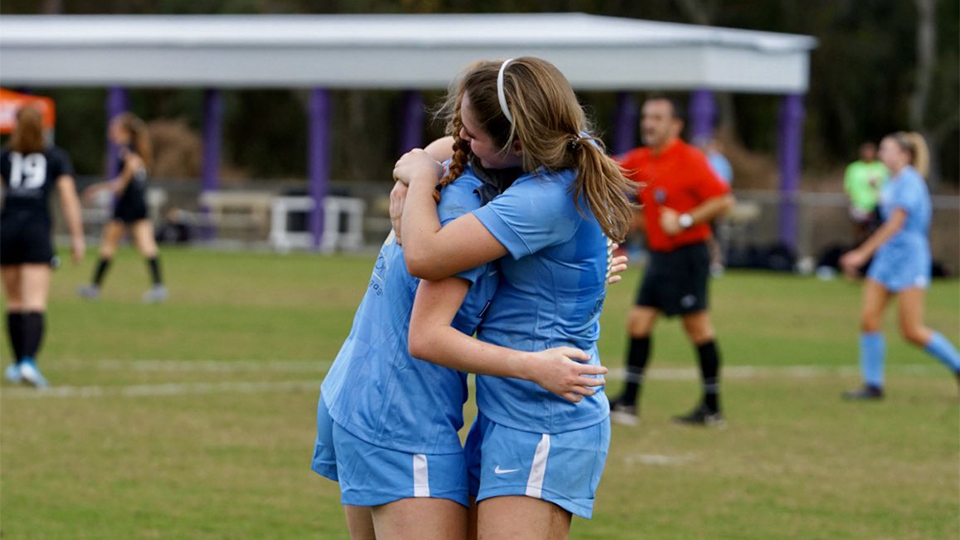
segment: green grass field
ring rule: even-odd
[[[347,539],[336,486],[308,470],[315,430],[314,415],[320,381],[349,329],[373,262],[372,257],[329,257],[167,250],[162,256],[171,292],[170,302],[155,307],[139,303],[148,281],[143,263],[129,250],[117,258],[99,303],[82,303],[72,293],[91,273],[92,256],[83,267],[66,266],[55,273],[41,367],[55,386],[45,393],[4,385],[0,402],[0,525],[3,539]],[[944,368],[897,337],[893,310],[888,318],[888,399],[882,403],[852,404],[839,400],[841,391],[857,386],[858,285],[768,274],[732,272],[713,283],[714,315],[726,368],[723,399],[729,423],[726,430],[689,429],[671,425],[670,417],[693,406],[698,394],[694,355],[676,321],[663,321],[656,331],[652,369],[643,395],[643,424],[633,428],[616,427],[593,521],[574,520],[572,539],[956,539],[960,530],[960,421],[957,384]],[[610,293],[603,318],[602,356],[608,367],[623,365],[624,323],[639,274],[633,269]],[[929,293],[926,320],[956,343],[960,338],[960,283],[936,281]],[[610,391],[617,392],[621,383],[610,376]],[[1,352],[5,365],[10,355],[5,341]]]

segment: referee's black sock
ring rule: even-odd
[[[23,356],[23,313],[19,312],[7,311],[7,330],[9,339],[14,356],[14,362],[18,364]]]
[[[93,283],[96,287],[100,287],[106,273],[111,263],[112,259],[110,258],[101,257],[99,260],[94,274]]]
[[[150,270],[152,281],[154,286],[162,285],[162,282],[158,256],[154,256],[154,257],[147,259],[148,265]]]
[[[33,311],[35,312],[23,312],[23,358],[31,358],[35,360],[43,339],[45,328],[45,312]]]
[[[626,385],[624,391],[621,396],[619,402],[626,406],[635,406],[642,383],[647,362],[649,357],[651,344],[651,338],[648,336],[644,337],[634,337],[630,339],[627,362],[626,373]]]
[[[720,358],[718,350],[714,339],[697,346],[703,384],[703,404],[712,412],[719,412],[719,378]]]

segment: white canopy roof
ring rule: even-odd
[[[559,67],[577,89],[616,90],[653,89],[671,90],[706,89],[766,93],[804,93],[808,87],[809,55],[817,40],[804,36],[574,14],[252,16],[0,16],[0,82],[8,85],[74,86],[227,87],[442,88],[472,60],[532,55],[547,59]]]

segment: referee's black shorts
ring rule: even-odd
[[[54,254],[52,243],[50,223],[44,216],[32,216],[26,213],[16,213],[12,215],[6,215],[0,222],[0,265],[41,264],[51,264]]]
[[[667,316],[684,315],[706,310],[708,306],[708,285],[711,257],[705,241],[667,252],[651,251],[649,263],[647,267],[635,302],[637,306],[656,308]]]

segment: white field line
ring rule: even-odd
[[[319,391],[319,379],[307,380],[254,382],[176,383],[94,386],[56,386],[42,390],[24,387],[2,387],[0,396],[14,398],[135,397],[189,395],[222,393],[278,393],[300,391]],[[114,371],[239,373],[246,372],[315,373],[319,375],[327,371],[332,363],[328,361],[261,361],[255,360],[223,361],[201,360],[196,361],[152,360],[132,361],[103,360],[94,362],[63,361],[54,363],[60,370],[86,369]],[[855,376],[859,371],[856,366],[731,366],[722,370],[723,379],[785,378],[793,379],[829,376]],[[692,368],[651,368],[647,374],[648,378],[659,380],[696,380],[699,376],[698,369]],[[932,364],[891,365],[889,371],[905,374],[925,374],[934,372],[940,367]],[[606,377],[610,380],[622,380],[626,369],[618,367],[610,369]]]
[[[83,398],[106,397],[129,397],[170,396],[196,394],[229,393],[281,393],[303,391],[318,392],[320,383],[315,381],[246,382],[198,383],[182,383],[147,385],[115,386],[55,386],[41,390],[23,387],[4,388],[0,394],[5,397],[26,398]]]
[[[219,372],[228,373],[251,372],[325,372],[332,366],[332,361],[306,360],[190,360],[100,360],[96,361],[54,361],[50,363],[60,370],[85,370],[151,372]]]
[[[47,361],[58,370],[90,370],[140,372],[193,372],[230,373],[253,372],[311,372],[324,373],[332,366],[332,361],[308,360],[112,360],[82,361],[70,360],[66,361]],[[784,366],[731,366],[722,368],[722,377],[727,378],[782,377],[793,378],[807,378],[828,375],[852,375],[860,372],[856,365],[842,366],[788,365]],[[648,378],[664,380],[686,380],[696,378],[699,372],[695,366],[684,368],[651,368],[647,374]],[[929,374],[943,369],[933,362],[920,364],[900,364],[886,367],[888,371],[903,374]],[[625,372],[624,366],[612,367],[608,365],[609,371],[606,377],[612,380],[623,380]]]

